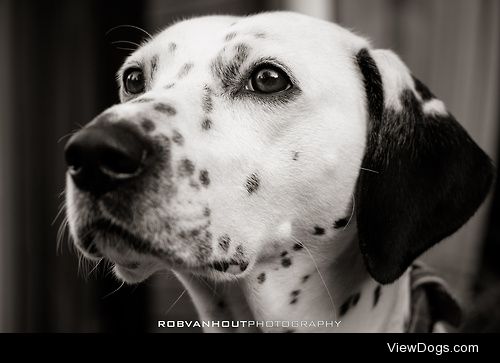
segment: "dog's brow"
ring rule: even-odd
[[[158,68],[159,59],[159,55],[155,55],[151,58],[150,63],[150,80],[154,79],[154,77]]]
[[[244,43],[239,43],[233,47],[234,55],[232,59],[228,61],[224,61],[224,53],[227,48],[223,48],[212,63],[211,67],[212,73],[216,79],[220,80],[224,89],[227,91],[240,75],[240,69],[248,58],[250,53],[250,47]]]

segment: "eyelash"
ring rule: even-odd
[[[284,73],[288,78],[291,84],[291,89],[296,88],[298,83],[293,75],[288,68],[284,66],[276,60],[272,58],[264,58],[254,62],[249,66],[241,73],[239,79],[234,83],[239,85],[238,89],[234,93],[236,94],[241,92],[246,93],[254,93],[246,89],[246,86],[252,75],[257,69],[264,67],[267,65],[271,67],[275,67]],[[268,97],[273,95],[269,94]]]

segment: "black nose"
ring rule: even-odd
[[[79,189],[87,191],[97,195],[110,191],[138,176],[144,168],[146,160],[150,153],[147,142],[135,128],[130,125],[123,123],[112,124],[104,123],[84,128],[71,137],[65,148],[65,157],[69,172],[74,182]]]

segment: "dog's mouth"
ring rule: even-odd
[[[149,241],[122,227],[109,220],[103,219],[99,219],[80,229],[78,233],[78,247],[87,255],[91,258],[98,258],[107,257],[107,251],[114,250],[117,254],[130,255],[137,255],[145,257],[152,257],[166,262],[172,265],[180,264],[183,262],[172,252],[157,248]],[[125,263],[124,261],[121,266],[132,268],[136,262]]]
[[[76,245],[86,257],[95,260],[105,258],[115,263],[118,274],[122,279],[131,282],[137,282],[141,281],[155,271],[162,269],[173,269],[179,271],[186,271],[195,274],[225,279],[241,275],[248,270],[250,262],[241,251],[237,251],[233,256],[223,259],[215,259],[211,261],[195,262],[189,260],[176,251],[157,247],[150,241],[141,237],[121,226],[109,220],[99,219],[79,229]]]

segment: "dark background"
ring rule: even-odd
[[[292,9],[318,15],[359,30],[372,39],[377,46],[392,48],[399,53],[412,70],[440,96],[472,135],[494,160],[498,160],[499,118],[498,98],[499,30],[500,8],[497,0],[437,1],[394,0],[316,1],[159,1],[106,0],[72,1],[55,0],[33,1],[0,0],[0,284],[0,332],[119,332],[156,331],[156,320],[192,319],[196,316],[186,293],[171,307],[184,290],[171,274],[163,274],[135,287],[124,286],[112,294],[120,285],[105,266],[99,266],[89,274],[89,268],[79,268],[78,258],[64,237],[60,250],[56,251],[57,231],[64,218],[56,216],[63,199],[65,169],[63,157],[64,136],[118,101],[114,74],[129,51],[119,49],[110,43],[118,40],[141,41],[143,33],[125,26],[108,32],[118,25],[130,24],[155,32],[179,17],[212,13],[247,14],[270,9]],[[459,233],[426,256],[427,261],[440,270],[463,300],[481,309],[482,315],[466,327],[470,331],[499,330],[494,318],[500,314],[499,224],[500,204],[498,193],[492,192],[491,197],[475,218]]]

